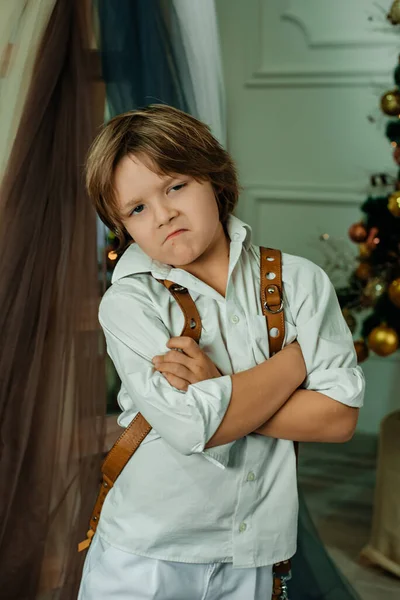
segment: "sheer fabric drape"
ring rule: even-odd
[[[85,194],[81,172],[88,146],[94,134],[93,107],[96,103],[88,58],[87,26],[81,0],[57,0],[52,11],[50,2],[46,5],[49,15],[46,26],[36,33],[40,39],[34,62],[31,81],[0,190],[0,328],[2,339],[0,354],[0,595],[7,600],[43,598],[76,599],[83,558],[77,551],[77,544],[84,535],[97,490],[103,441],[105,403],[104,347],[97,319],[99,292],[97,267],[95,214]],[[25,10],[46,3],[27,0]]]
[[[227,143],[226,118],[226,102],[220,43],[216,10],[214,0],[193,0],[189,3],[185,0],[171,0],[169,7],[176,17],[171,21],[175,26],[171,33],[172,43],[177,51],[177,58],[180,70],[184,69],[187,64],[190,78],[183,78],[183,84],[184,88],[188,87],[186,94],[188,99],[190,112],[209,125],[213,134],[224,147]],[[181,45],[184,51],[178,51]],[[193,95],[189,92],[193,91]]]

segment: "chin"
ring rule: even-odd
[[[167,257],[164,257],[164,260],[168,259],[168,264],[170,264],[181,267],[189,265],[196,261],[200,257],[202,253],[195,252],[191,250],[182,250],[184,251],[177,252]]]

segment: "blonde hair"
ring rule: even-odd
[[[86,162],[86,185],[88,193],[100,218],[117,236],[119,243],[118,251],[125,249],[132,239],[122,224],[117,205],[114,184],[114,173],[117,165],[124,156],[142,154],[149,158],[158,173],[167,175],[174,173],[189,175],[200,181],[209,181],[214,188],[221,223],[225,227],[228,216],[232,213],[238,201],[239,191],[236,168],[229,154],[212,135],[208,126],[190,115],[171,106],[160,104],[153,104],[144,108],[121,114],[111,119],[102,129],[91,145]]]

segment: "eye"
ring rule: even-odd
[[[132,212],[128,215],[131,216],[135,214],[139,214],[143,211],[142,210],[138,211],[138,209],[142,208],[144,205],[142,204],[137,206],[131,211]],[[139,212],[136,212],[137,211]]]
[[[186,183],[182,183],[184,184],[179,184],[171,188],[170,189],[169,191],[175,190],[178,191],[182,188],[186,186]]]

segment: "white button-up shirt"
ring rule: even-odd
[[[252,368],[269,358],[267,329],[260,302],[260,248],[251,243],[251,227],[231,215],[226,226],[231,240],[226,298],[187,271],[152,260],[134,243],[127,249],[116,266],[111,285],[100,302],[99,319],[105,334],[108,352],[122,381],[118,401],[122,411],[118,422],[126,427],[139,410],[154,427],[120,475],[105,501],[98,531],[111,545],[132,553],[160,559],[193,563],[232,562],[234,567],[265,566],[291,557],[296,549],[298,503],[297,499],[295,454],[292,442],[251,434],[229,444],[208,449],[203,448],[219,427],[229,404],[232,388],[231,374]],[[307,259],[282,253],[285,312],[285,345],[298,338],[307,368],[307,376],[303,387],[321,392],[339,402],[355,407],[363,405],[364,376],[357,363],[351,334],[342,315],[334,289],[325,271]],[[183,313],[171,293],[154,278],[171,280],[188,288],[201,317],[202,331],[199,344],[224,376],[189,385],[187,392],[177,390],[153,367],[152,357],[169,351],[165,344],[171,337],[180,335],[184,322]]]

